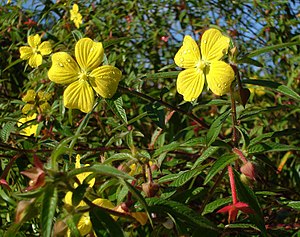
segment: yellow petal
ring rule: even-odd
[[[78,63],[80,67],[84,70],[89,72],[91,71],[100,65],[103,59],[103,57],[104,53],[102,43],[98,42],[95,42],[89,38],[82,38],[76,43],[75,48],[75,56]]]
[[[31,136],[32,135],[37,136],[37,132],[38,124],[30,124],[30,125],[26,127],[20,131],[20,134],[27,136]],[[36,113],[32,114],[34,115],[28,116],[24,118],[19,119],[17,125],[19,127],[26,123],[30,121],[32,121],[36,119],[37,115]]]
[[[36,93],[34,90],[30,89],[29,89],[26,94],[22,97],[22,101],[27,102],[33,102],[35,101]]]
[[[33,55],[33,51],[31,47],[27,46],[23,46],[19,48],[20,56],[21,59],[23,60],[27,60]]]
[[[92,224],[90,220],[90,217],[88,212],[84,213],[83,213],[78,223],[77,224],[78,231],[80,232],[81,236],[84,236],[91,232],[92,228]]]
[[[28,64],[32,67],[37,67],[41,65],[42,63],[42,56],[39,54],[36,53],[32,55],[29,59]]]
[[[43,43],[39,45],[38,49],[39,51],[42,55],[46,55],[50,54],[52,50],[51,43],[48,41],[47,41],[43,42]]]
[[[221,96],[222,95],[229,92],[231,84],[234,79],[234,72],[231,66],[222,61],[213,61],[210,65],[208,72],[206,75],[207,82],[208,86],[214,94]]]
[[[98,199],[93,200],[93,203],[97,205],[108,209],[112,209],[115,208],[115,207],[110,200],[101,198],[96,198]]]
[[[78,74],[80,71],[79,67],[75,60],[68,54],[64,52],[60,52],[52,55],[52,65],[48,72],[48,76],[50,80],[56,83],[63,84],[68,84],[73,82],[77,80],[78,78]]]
[[[177,81],[177,92],[184,96],[184,100],[187,101],[192,101],[196,99],[201,93],[203,89],[205,78],[203,71],[200,70],[195,68],[190,68],[192,69],[187,69],[179,73]]]
[[[106,98],[111,98],[115,93],[117,89],[119,81],[120,81],[122,74],[122,72],[117,68],[113,66],[108,65],[104,65],[104,66],[99,67],[92,71],[90,75],[91,79],[90,82],[93,88],[101,97]]]
[[[147,223],[148,217],[146,213],[144,212],[132,212],[131,215],[133,217],[142,225],[145,225]]]
[[[78,5],[76,4],[74,4],[72,10],[71,10],[74,14],[78,13],[79,9]]]
[[[28,36],[28,40],[27,38],[28,44],[31,46],[29,47],[35,48],[40,44],[41,40],[40,36],[37,34],[36,35],[32,35]]]
[[[191,36],[187,35],[184,38],[183,44],[179,50],[176,54],[174,60],[177,66],[184,68],[195,68],[200,59],[200,55],[199,48],[197,44]]]
[[[64,201],[66,204],[72,206],[72,194],[74,194],[70,191],[68,191],[65,196]]]
[[[224,54],[226,54],[228,50],[230,39],[222,34],[219,30],[215,29],[210,29],[205,31],[201,39],[201,49],[202,59],[208,61],[218,60],[222,58]]]
[[[64,92],[63,98],[65,107],[74,109],[78,109],[85,113],[87,113],[91,111],[94,104],[94,93],[92,88],[87,81],[79,80],[78,80],[69,85]]]

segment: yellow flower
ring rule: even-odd
[[[82,23],[82,16],[79,12],[79,8],[77,4],[74,4],[72,9],[70,10],[71,18],[70,16],[71,21],[73,21],[76,27],[79,28]]]
[[[218,95],[222,95],[230,91],[230,86],[234,78],[234,72],[231,66],[220,60],[227,52],[229,45],[230,39],[222,34],[218,29],[210,29],[205,31],[201,39],[201,54],[197,43],[193,40],[191,36],[186,35],[184,38],[183,44],[175,56],[174,60],[176,65],[185,69],[179,73],[177,81],[177,91],[184,96],[184,101],[193,101],[200,95],[203,89],[205,78],[209,87],[214,94]]]
[[[92,173],[90,172],[86,172],[76,175],[76,176],[80,183],[81,185],[87,177]],[[69,205],[72,205],[72,194],[74,194],[70,191],[66,193],[65,198],[65,203]],[[77,169],[81,167],[80,159],[81,159],[80,155],[77,155],[76,158],[75,168]],[[89,187],[93,187],[93,186],[95,182],[95,177],[88,182],[89,186]],[[84,206],[86,205],[84,201],[82,201],[77,205],[80,206]],[[76,182],[74,185],[75,188],[79,186],[78,185]],[[89,166],[88,164],[84,166]]]
[[[28,39],[27,39],[29,46],[24,46],[20,47],[19,51],[20,53],[20,58],[23,60],[29,60],[28,64],[32,67],[37,67],[41,65],[42,63],[42,56],[45,55],[49,55],[52,51],[51,47],[51,43],[49,41],[45,41],[41,44],[41,39],[39,35],[37,33],[36,35],[32,35],[28,36]]]
[[[11,0],[7,0],[7,4],[10,4],[11,2]]]
[[[79,109],[83,112],[87,113],[91,111],[94,104],[94,91],[104,98],[111,98],[115,93],[122,74],[120,70],[114,66],[106,65],[100,66],[103,59],[104,53],[102,43],[98,42],[95,42],[88,38],[82,38],[75,44],[75,56],[77,63],[67,52],[61,52],[53,54],[52,59],[52,66],[48,72],[48,76],[51,81],[61,84],[70,84],[64,92],[63,99],[65,107],[75,109]]]
[[[31,136],[32,135],[37,136],[37,132],[38,124],[33,125],[31,124],[20,131],[20,134],[27,136]],[[37,115],[36,113],[32,114],[34,115],[28,116],[24,118],[19,119],[17,125],[19,127],[26,123],[27,122],[31,121],[36,119]]]

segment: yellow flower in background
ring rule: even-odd
[[[7,4],[10,4],[11,2],[11,0],[7,0]]]
[[[79,8],[77,4],[74,4],[72,9],[70,11],[71,18],[70,16],[71,21],[73,21],[77,29],[78,28],[79,28],[82,23],[82,16],[79,12]]]
[[[35,35],[29,35],[27,39],[29,46],[24,46],[20,47],[19,51],[20,53],[20,58],[23,60],[29,60],[28,64],[32,67],[37,67],[41,65],[42,63],[42,56],[47,55],[49,55],[52,51],[51,44],[49,41],[45,41],[41,43],[41,39],[39,35],[37,34]]]
[[[24,128],[20,131],[20,134],[27,136],[31,136],[32,135],[37,136],[37,132],[38,124],[30,124],[30,125]],[[20,127],[24,124],[30,121],[36,120],[37,116],[37,115],[35,112],[34,114],[18,120],[17,126]]]
[[[217,95],[222,95],[230,91],[230,86],[234,78],[234,72],[230,65],[220,60],[227,52],[229,47],[230,39],[222,34],[218,29],[209,29],[202,34],[200,49],[201,47],[201,54],[197,43],[193,40],[191,36],[187,35],[184,38],[183,45],[176,54],[174,60],[176,65],[185,69],[179,73],[177,81],[177,92],[184,96],[184,101],[194,101],[202,92],[205,80],[206,79],[208,86],[213,93]]]
[[[89,172],[85,172],[77,175],[76,176],[80,183],[81,185],[87,177],[92,173]],[[71,206],[72,204],[72,197],[73,193],[70,191],[66,193],[65,198],[65,203]],[[81,166],[80,159],[81,159],[80,155],[78,155],[76,156],[76,160],[75,167],[76,169],[81,168]],[[95,177],[88,182],[89,186],[89,187],[93,187],[93,186],[95,182]],[[77,205],[80,206],[84,206],[86,205],[84,201],[82,201]],[[75,188],[79,186],[78,185],[77,183],[74,183],[74,186]],[[89,166],[88,164],[84,166]]]
[[[52,66],[48,72],[48,76],[51,81],[61,84],[70,84],[64,91],[63,99],[65,107],[74,109],[78,109],[85,113],[87,113],[91,111],[94,104],[95,97],[94,96],[94,91],[102,97],[105,98],[111,98],[115,93],[122,75],[121,71],[117,68],[113,66],[107,65],[100,66],[103,60],[104,52],[102,43],[93,41],[89,38],[82,38],[75,44],[75,56],[77,63],[67,52],[59,52],[52,55]]]
[[[23,106],[22,111],[23,114],[27,114],[33,110],[35,110],[39,113],[44,113],[48,111],[51,107],[49,103],[47,102],[51,99],[52,95],[51,93],[40,90],[37,94],[34,90],[31,89],[30,88],[22,98],[22,101],[27,103]]]

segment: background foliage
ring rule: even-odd
[[[91,190],[82,185],[74,191],[75,200],[104,198],[133,212],[146,212],[150,218],[145,226],[127,216],[119,218],[115,224],[105,209],[95,208],[89,210],[96,235],[155,236],[196,236],[201,232],[205,236],[299,236],[300,182],[299,139],[299,85],[300,81],[299,26],[300,4],[296,1],[154,1],[56,1],[45,0],[41,1],[12,1],[11,5],[3,1],[0,10],[0,118],[1,124],[0,131],[1,185],[0,189],[1,221],[0,235],[16,233],[20,236],[51,236],[54,223],[67,222],[69,228],[75,227],[79,211],[66,209],[63,199],[67,191],[72,189],[75,175],[88,170],[97,180]],[[50,57],[45,57],[42,65],[35,70],[20,60],[19,47],[27,44],[27,36],[37,33],[53,44],[53,52],[66,51],[73,54],[75,42],[82,37],[89,37],[104,44],[107,61],[122,70],[123,75],[117,94],[110,100],[99,99],[99,106],[87,116],[79,111],[64,109],[62,102],[63,87],[50,82],[46,75],[51,65]],[[238,50],[236,61],[243,86],[252,90],[245,108],[237,102],[237,125],[233,126],[230,114],[231,102],[229,94],[218,98],[206,89],[195,103],[183,103],[182,96],[176,93],[176,79],[178,72],[173,60],[185,34],[191,34],[196,40],[210,26],[220,27],[231,37]],[[25,103],[21,99],[29,89],[46,91],[52,93],[50,101],[51,109],[37,120],[39,133],[37,137],[21,135],[17,122],[22,116],[21,110]],[[238,199],[249,204],[256,213],[248,215],[241,214],[235,223],[228,224],[225,215],[215,212],[231,202],[229,181],[226,174],[227,164],[234,164]],[[255,181],[241,179],[240,162],[230,148],[232,133],[237,128],[239,138],[236,145],[255,166]],[[24,192],[30,180],[19,173],[34,166],[34,156],[43,162],[46,184],[32,191]],[[70,20],[70,10],[75,2],[79,5],[79,10],[83,17],[83,24],[78,30]],[[15,221],[17,204],[25,200],[29,209],[19,221]],[[81,154],[81,162],[91,166],[75,170],[75,156]]]

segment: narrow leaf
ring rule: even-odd
[[[95,173],[95,175],[100,175],[113,177],[117,178],[128,179],[133,179],[133,177],[132,177],[126,173],[123,172],[111,166],[106,165],[102,164],[95,164],[95,165],[83,167],[77,169],[71,170],[73,171],[68,172],[68,179],[73,177],[81,173],[88,172]]]
[[[299,151],[300,149],[300,147],[298,147],[290,145],[281,144],[273,142],[265,142],[263,143],[255,144],[248,148],[248,153],[251,154],[267,152],[284,151],[288,151],[292,150]]]
[[[182,221],[194,228],[202,228],[214,231],[214,232],[218,232],[218,230],[216,226],[207,219],[204,217],[200,215],[185,205],[181,203],[173,201],[161,199],[162,198],[148,198],[147,201],[148,202],[150,211],[153,212],[162,214],[163,213],[167,214],[171,214],[173,218],[179,221]]]
[[[234,173],[234,174],[236,186],[237,191],[239,200],[248,204],[253,211],[254,209],[255,213],[253,214],[249,214],[249,217],[252,223],[253,223],[260,229],[262,236],[267,236],[264,220],[260,205],[257,199],[257,198],[252,190],[244,185],[241,181],[237,172]]]
[[[232,198],[231,197],[227,197],[225,198],[221,198],[214,201],[206,205],[202,213],[202,215],[203,215],[214,212],[215,210],[220,208],[222,206],[231,202],[232,202]]]
[[[224,155],[217,159],[215,163],[212,166],[208,173],[204,182],[204,185],[206,185],[218,172],[222,170],[229,164],[239,158],[234,154],[224,154]]]
[[[114,220],[109,214],[100,208],[96,206],[94,206],[89,213],[91,220],[93,228],[97,236],[103,236],[103,229],[106,233],[108,232],[110,237],[111,236],[116,236],[120,237],[124,236],[124,234],[119,224],[116,222]]]
[[[194,168],[201,164],[201,163],[209,157],[213,155],[219,148],[220,147],[215,146],[211,146],[207,148],[196,161],[193,166],[192,168]]]
[[[207,134],[206,139],[207,146],[209,146],[215,141],[219,134],[221,130],[223,122],[226,120],[229,115],[231,111],[232,110],[228,110],[222,114],[217,118],[214,120]]]
[[[127,118],[126,112],[124,108],[123,107],[123,101],[121,96],[115,99],[114,97],[111,99],[106,99],[106,101],[110,108],[114,113],[115,114],[126,124],[128,123]]]
[[[283,43],[275,45],[269,46],[268,46],[255,50],[247,55],[249,57],[254,57],[264,53],[272,51],[278,49],[288,47],[288,46],[299,45],[300,43],[299,41],[294,41],[296,42]]]
[[[300,99],[300,95],[298,94],[293,90],[287,86],[284,85],[276,82],[264,80],[254,80],[246,79],[242,81],[242,82],[246,84],[260,85],[261,86],[268,87],[275,90],[276,91],[292,98],[299,101]]]
[[[42,236],[45,237],[50,237],[52,232],[52,226],[55,212],[57,205],[58,197],[57,193],[57,189],[54,185],[50,184],[48,184],[45,189],[44,191],[44,195],[42,204],[41,215],[41,224]]]

